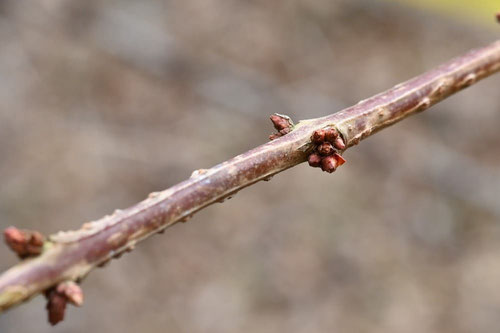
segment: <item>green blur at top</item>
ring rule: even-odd
[[[499,24],[496,23],[495,14],[500,12],[500,0],[386,0],[389,1],[410,5],[419,8],[423,10],[432,11],[467,20],[488,25]]]

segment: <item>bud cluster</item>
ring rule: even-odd
[[[341,136],[335,128],[330,128],[324,129],[317,130],[312,134],[311,139],[312,143],[315,144],[315,150],[309,155],[308,160],[309,165],[313,167],[320,167],[324,171],[330,173],[334,172],[338,166],[340,166],[345,163],[345,159],[338,153],[346,148],[344,141]]]
[[[4,230],[4,238],[7,245],[22,259],[39,255],[42,252],[45,239],[43,235],[36,231],[28,230],[24,230],[18,229],[14,227],[9,227]]]

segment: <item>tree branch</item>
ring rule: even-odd
[[[133,249],[136,243],[180,221],[186,221],[196,212],[213,203],[218,202],[244,188],[305,161],[314,149],[310,136],[319,129],[336,129],[346,145],[341,150],[356,145],[359,141],[384,128],[413,114],[424,110],[454,93],[500,70],[500,40],[484,48],[472,51],[422,75],[337,113],[320,118],[302,121],[272,141],[207,170],[198,170],[188,179],[164,191],[150,194],[148,198],[134,206],[124,210],[119,210],[97,221],[86,223],[78,230],[58,233],[50,236],[43,244],[42,254],[26,259],[0,275],[0,312],[53,288],[66,281],[80,282],[91,270],[122,254]]]

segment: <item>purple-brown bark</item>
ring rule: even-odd
[[[198,170],[188,179],[164,191],[150,194],[148,198],[134,206],[92,222],[85,223],[79,230],[59,233],[50,236],[44,243],[41,255],[24,260],[0,275],[0,312],[43,292],[51,289],[66,281],[80,281],[95,267],[105,264],[108,260],[134,248],[136,243],[178,222],[187,220],[197,211],[215,202],[220,201],[245,187],[306,161],[315,148],[310,136],[318,130],[335,130],[343,140],[346,149],[379,130],[405,118],[410,115],[424,110],[450,95],[500,70],[500,40],[490,45],[468,53],[422,75],[337,113],[320,118],[302,121],[292,127],[287,127],[285,123],[276,125],[279,119],[273,120],[279,132],[272,141],[207,170]]]

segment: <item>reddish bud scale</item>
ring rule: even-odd
[[[334,153],[334,149],[332,145],[328,142],[325,142],[323,143],[317,147],[317,150],[320,155],[325,156],[332,155],[330,154]]]
[[[311,141],[315,144],[320,144],[324,142],[326,133],[325,130],[320,129],[322,130],[317,130],[313,133],[311,137]]]
[[[337,159],[333,156],[327,156],[323,158],[321,162],[321,169],[326,172],[331,173],[335,171],[338,165]]]
[[[76,306],[81,306],[83,303],[83,293],[80,287],[75,282],[71,281],[66,281],[59,284],[55,287],[48,289],[45,293],[47,300],[46,308],[48,312],[48,320],[51,325],[55,325],[63,320],[64,318],[66,306],[68,302]]]
[[[22,230],[18,229],[14,227],[10,227],[4,230],[4,238],[6,243],[13,251],[17,253],[20,258],[24,258],[32,256],[37,256],[42,252],[44,241],[44,236],[40,233],[36,231]]]
[[[290,118],[276,114],[270,116],[270,118],[272,122],[274,127],[278,132],[270,135],[269,138],[271,141],[276,139],[291,132],[292,130],[293,124],[290,119]]]
[[[338,167],[344,164],[346,161],[342,156],[336,153],[334,153],[333,156],[336,159],[337,163],[337,167]]]
[[[499,11],[496,15],[496,19],[499,24],[500,22],[500,13]]]
[[[276,130],[280,131],[286,128],[289,128],[290,126],[289,120],[283,117],[276,115],[271,115],[270,118]]]
[[[54,289],[50,289],[46,294],[48,301],[46,307],[48,314],[48,320],[51,325],[55,325],[60,322],[64,319],[65,311],[67,302],[67,298],[63,295],[59,293]]]
[[[4,239],[6,244],[15,252],[19,254],[23,252],[24,250],[25,244],[26,244],[28,240],[26,239],[25,234],[18,229],[14,227],[9,227],[4,230]]]
[[[339,135],[338,131],[334,128],[330,128],[326,130],[325,137],[326,141],[327,141],[333,144],[338,137]]]
[[[319,154],[313,153],[309,155],[308,160],[308,164],[312,167],[319,167],[321,166],[321,162],[322,158]]]
[[[269,141],[270,139],[271,141],[276,139],[282,136],[280,133],[273,133],[275,134],[271,134],[269,137]]]
[[[340,150],[344,150],[346,147],[346,146],[343,140],[339,135],[334,141],[333,146],[334,144],[334,147]]]
[[[284,135],[285,135],[291,132],[291,128],[290,127],[286,127],[288,128],[285,128],[281,130],[279,130],[279,134]]]
[[[43,246],[44,240],[44,236],[40,233],[36,231],[32,231],[31,234],[30,244],[34,246],[39,246],[39,247]]]

